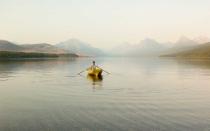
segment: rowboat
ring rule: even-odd
[[[95,76],[101,76],[103,71],[101,68],[97,67],[91,67],[87,69],[87,71],[88,75]]]
[[[103,80],[103,76],[101,75],[99,76],[87,75],[87,79],[95,83],[96,82],[101,82]]]

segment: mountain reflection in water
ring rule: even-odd
[[[116,131],[120,130],[125,131],[130,130],[134,131],[143,130],[150,131],[154,130],[177,131],[204,131],[210,130],[210,60],[186,60],[170,59],[148,58],[94,58],[99,66],[111,72],[110,76],[103,74],[103,78],[87,76],[84,72],[83,76],[75,75],[80,71],[85,69],[90,66],[93,58],[78,58],[79,59],[56,60],[30,60],[8,61],[0,61],[0,130],[5,131],[15,130],[26,131],[30,130],[34,131],[39,130],[79,130],[96,131],[101,130]]]

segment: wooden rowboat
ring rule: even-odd
[[[91,67],[87,69],[87,71],[88,75],[95,76],[101,76],[103,71],[101,68],[97,67]]]
[[[101,75],[99,76],[87,75],[87,79],[93,82],[93,83],[97,82],[101,82],[103,80],[103,76]]]

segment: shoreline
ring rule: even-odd
[[[29,60],[44,59],[52,59],[67,58],[75,58],[79,57],[78,55],[70,53],[68,54],[58,54],[46,53],[30,52],[21,52],[5,51],[0,51],[0,60],[20,60],[22,59],[27,60],[31,59]]]

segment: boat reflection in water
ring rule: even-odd
[[[103,77],[102,75],[97,76],[93,75],[87,75],[87,79],[92,82],[93,88],[94,89],[101,89],[102,85]]]

